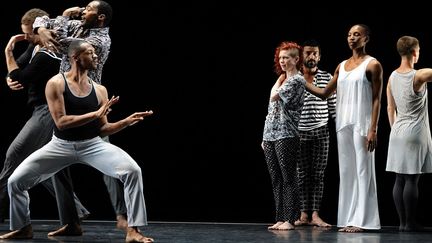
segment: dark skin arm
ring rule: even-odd
[[[367,147],[370,152],[374,151],[377,145],[377,132],[379,116],[381,103],[381,96],[383,84],[383,70],[381,64],[376,60],[372,60],[368,65],[366,70],[366,74],[367,78],[371,81],[372,85],[372,111],[371,122],[367,137]]]
[[[324,100],[325,99],[326,99],[330,96],[336,91],[337,85],[337,80],[338,78],[340,65],[338,65],[334,73],[333,77],[329,82],[325,88],[320,88],[313,85],[312,83],[306,82],[306,87],[307,91],[308,91],[318,97],[319,97]]]

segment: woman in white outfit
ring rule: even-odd
[[[381,64],[374,58],[367,54],[365,48],[369,38],[370,31],[367,25],[359,24],[350,27],[347,38],[348,43],[353,55],[339,64],[335,71],[332,79],[325,88],[321,89],[306,83],[307,90],[319,97],[326,98],[336,91],[338,96],[336,107],[336,127],[338,147],[340,181],[337,226],[342,228],[338,231],[351,233],[360,232],[366,229],[371,230],[380,229],[376,183],[374,153],[377,143],[377,128],[378,124],[383,80],[383,72]]]

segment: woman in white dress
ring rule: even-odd
[[[337,226],[342,228],[338,231],[354,233],[366,230],[376,230],[381,228],[379,215],[375,171],[374,151],[377,143],[377,133],[383,78],[383,72],[381,64],[377,60],[366,53],[365,47],[369,40],[370,29],[365,25],[358,24],[351,27],[347,36],[347,41],[353,55],[339,64],[335,71],[332,79],[325,88],[318,88],[306,82],[306,89],[315,95],[324,99],[337,91],[336,116],[336,126],[338,150],[340,181]]]

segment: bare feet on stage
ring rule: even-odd
[[[363,232],[364,230],[361,228],[353,226],[349,226],[345,227],[341,229],[337,230],[340,232],[355,233]]]
[[[309,222],[309,225],[320,227],[331,227],[331,225],[322,220],[318,215],[319,214],[314,214],[313,213],[311,222]]]
[[[313,220],[309,221],[308,216],[306,212],[301,212],[301,215],[299,220],[295,221],[295,226],[302,226],[307,225],[319,227],[331,227],[331,225],[327,223],[319,217],[318,211],[314,211],[312,215],[312,219]]]
[[[285,221],[285,222],[277,227],[277,230],[293,230],[295,228],[293,224],[292,224],[287,221]]]
[[[73,224],[67,224],[56,230],[48,233],[49,238],[50,237],[57,236],[81,236],[82,234],[82,230],[80,225],[75,223],[76,224],[71,223]]]
[[[12,231],[8,233],[1,235],[0,234],[0,239],[32,239],[33,237],[33,232],[31,224],[28,225],[18,230]]]
[[[268,226],[268,230],[293,230],[295,228],[293,224],[289,223],[288,221],[282,222],[283,221],[279,221],[273,225],[269,227]]]
[[[126,231],[127,231],[126,239],[125,242],[128,243],[150,243],[154,242],[153,238],[150,238],[145,236],[135,227],[128,227]]]
[[[279,221],[277,222],[273,225],[268,227],[268,230],[277,230],[277,226],[278,227],[285,222]]]
[[[119,230],[120,229],[124,231],[127,231],[128,225],[126,216],[120,214],[116,216],[117,224],[116,222],[116,226]]]
[[[301,215],[299,220],[295,221],[295,226],[300,226],[309,225],[309,221],[307,213],[303,212],[301,212]]]

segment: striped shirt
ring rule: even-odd
[[[332,118],[336,117],[335,107],[336,109],[336,93],[335,93],[327,99],[323,100],[307,91],[305,93],[305,97],[301,115],[299,123],[299,131],[309,131],[318,128],[327,124],[330,114]],[[326,87],[332,76],[331,74],[321,70],[318,70],[314,78],[313,83],[316,86],[322,88]]]

